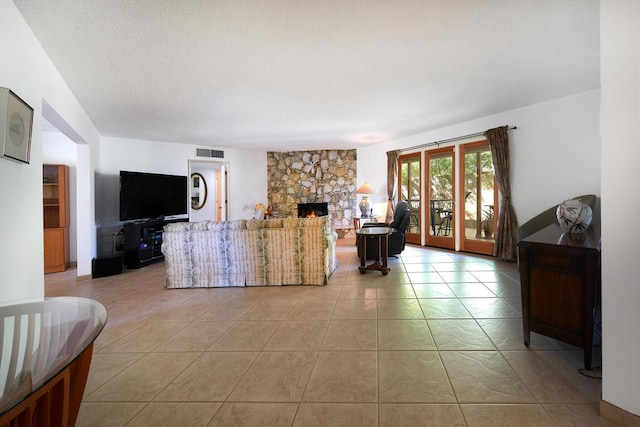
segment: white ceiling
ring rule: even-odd
[[[39,41],[97,128],[101,135],[216,146],[279,151],[355,147],[388,140],[599,87],[599,0],[108,0],[14,0]]]

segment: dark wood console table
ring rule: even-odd
[[[360,273],[363,274],[370,270],[375,270],[380,271],[384,275],[388,274],[389,269],[387,264],[388,260],[388,236],[396,231],[394,228],[386,227],[366,227],[364,228],[356,229],[357,242],[360,246],[360,254],[361,264],[359,268]],[[368,236],[373,236],[375,241],[376,249],[376,258],[374,262],[368,266],[366,266],[366,241]]]
[[[75,426],[90,366],[94,341],[104,327],[107,318],[106,309],[99,302],[84,298],[60,297],[42,301],[0,306],[0,332],[3,336],[0,349],[1,365],[7,369],[0,372],[0,385],[2,392],[0,399],[0,426]]]
[[[591,368],[595,309],[600,297],[600,229],[592,225],[583,234],[563,234],[559,226],[552,224],[518,242],[519,254],[523,318],[524,344],[529,347],[531,331],[551,337],[584,349],[584,362],[586,370]]]

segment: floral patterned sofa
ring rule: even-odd
[[[331,230],[328,216],[312,218],[285,218],[262,220],[242,220],[219,222],[209,221],[186,223],[172,223],[165,226],[163,235],[162,252],[165,257],[166,275],[165,288],[192,288],[246,286],[311,285],[325,285],[328,278],[337,267],[335,247],[337,234]]]

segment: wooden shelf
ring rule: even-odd
[[[69,249],[68,238],[69,216],[68,193],[68,167],[64,165],[43,165],[43,218],[44,240],[44,267],[45,273],[57,272],[67,270],[69,263]]]

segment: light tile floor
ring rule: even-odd
[[[77,282],[74,270],[46,276],[46,296],[74,295],[96,299],[108,308],[108,324],[98,338],[77,426],[424,426],[439,425],[498,426],[553,425],[597,426],[610,424],[598,416],[601,381],[579,374],[583,359],[582,350],[534,333],[530,349],[523,346],[519,280],[516,265],[487,258],[408,245],[401,257],[390,259],[391,272],[386,276],[374,271],[361,276],[353,239],[339,239],[338,248],[339,267],[325,287],[277,287],[164,290],[164,265],[160,263],[114,276]]]

